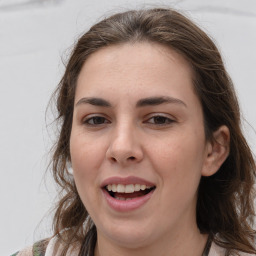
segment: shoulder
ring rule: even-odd
[[[209,252],[209,256],[225,256],[225,251],[227,251],[223,248],[219,246],[213,241],[211,245],[210,251]]]
[[[45,239],[37,242],[32,246],[26,247],[26,248],[11,255],[12,256],[45,256],[46,250],[47,247],[50,240],[51,239]]]
[[[55,237],[47,239],[45,239],[35,243],[34,245],[26,248],[10,256],[60,256],[64,246],[63,244],[58,237],[59,236],[55,236]],[[70,246],[67,252],[67,255],[78,256],[80,247],[76,244],[72,244],[74,245]]]
[[[58,236],[54,236],[49,242],[47,247],[45,256],[59,256],[63,253],[60,253],[64,250],[63,249],[65,246],[61,240]],[[67,251],[67,255],[77,256],[79,255],[80,247],[77,243],[72,243],[74,244],[69,245],[69,247]]]
[[[212,242],[211,247],[209,252],[209,256],[225,256],[226,254],[226,250],[223,248],[217,245],[216,243]],[[255,254],[250,254],[241,252],[240,251],[238,255],[241,256],[252,256]]]

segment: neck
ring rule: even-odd
[[[104,256],[108,255],[117,256],[121,255],[124,256],[131,256],[129,255],[138,256],[144,255],[151,256],[156,256],[154,255],[163,256],[201,256],[204,250],[207,241],[208,235],[200,233],[198,229],[196,229],[196,232],[190,232],[182,233],[184,232],[179,232],[174,235],[166,235],[157,241],[153,242],[149,244],[134,248],[130,248],[119,244],[115,244],[115,243],[108,240],[103,237],[98,237],[98,238],[95,250],[95,256]]]

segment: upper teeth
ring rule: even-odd
[[[133,192],[147,189],[151,188],[151,186],[147,186],[143,184],[144,185],[138,184],[130,184],[126,185],[120,184],[110,184],[106,186],[107,190],[109,191],[121,193],[133,193]]]

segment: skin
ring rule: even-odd
[[[197,256],[201,255],[207,239],[207,235],[202,235],[199,231],[196,224],[196,209],[197,191],[201,175],[211,175],[217,171],[228,155],[229,133],[227,127],[223,126],[214,133],[215,142],[206,141],[204,130],[202,108],[198,98],[193,89],[192,78],[193,74],[189,65],[183,57],[174,51],[162,45],[144,42],[140,43],[111,46],[99,50],[91,55],[85,63],[79,75],[75,97],[75,102],[70,144],[71,159],[75,182],[80,196],[96,226],[98,237],[95,252],[95,256],[112,255],[193,255]],[[101,184],[104,180],[113,176],[125,177],[134,176],[145,179],[155,184],[156,188],[151,198],[141,207],[135,210],[127,212],[119,212],[112,209],[107,203],[102,193]],[[169,102],[156,105],[146,104],[140,107],[136,106],[139,100],[152,97],[167,97],[176,99]],[[95,97],[103,99],[112,106],[99,106],[88,103],[87,97]]]

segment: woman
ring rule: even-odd
[[[57,207],[54,219],[54,237],[38,243],[26,255],[38,254],[44,255],[196,255],[254,255],[256,251],[254,241],[255,232],[252,228],[254,215],[253,203],[254,195],[253,187],[255,175],[255,163],[251,152],[241,131],[239,107],[231,80],[226,71],[217,48],[207,35],[188,19],[174,10],[161,8],[120,13],[103,20],[94,26],[79,39],[70,58],[64,75],[56,92],[57,100],[58,119],[61,125],[60,133],[53,156],[53,175],[63,192]]]

